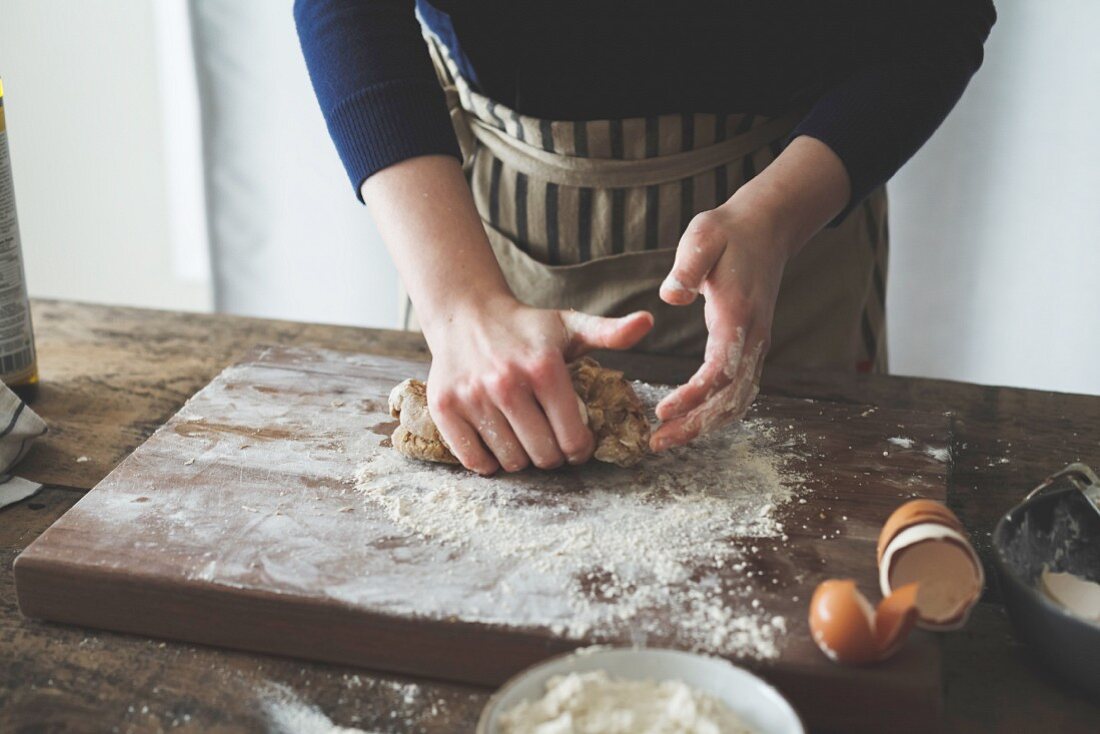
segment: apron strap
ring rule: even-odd
[[[799,115],[791,114],[770,120],[742,134],[713,145],[669,155],[634,160],[602,159],[561,155],[530,145],[466,113],[466,124],[476,139],[508,166],[531,177],[561,185],[598,188],[624,188],[654,185],[684,180],[733,162],[789,134],[799,119]]]
[[[464,169],[471,166],[479,142],[507,166],[535,179],[566,186],[598,188],[626,188],[655,185],[684,180],[736,161],[790,134],[803,113],[797,111],[768,121],[716,144],[679,153],[634,160],[604,159],[560,155],[532,145],[478,119],[476,115],[463,107],[461,95],[441,42],[432,34],[425,33],[426,40],[463,156]]]
[[[470,116],[462,107],[460,93],[444,59],[440,42],[432,34],[426,34],[425,37],[437,76],[445,96],[445,100],[461,151],[464,170],[468,170],[472,165],[474,154],[478,143],[470,126]]]

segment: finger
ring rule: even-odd
[[[704,363],[689,381],[672,392],[659,403],[656,409],[658,418],[665,421],[681,416],[695,409],[716,392],[731,382],[739,369],[743,354],[745,329],[739,326],[734,330],[732,339],[722,337],[716,327],[708,339]]]
[[[653,327],[653,316],[649,312],[639,311],[620,318],[600,317],[569,310],[560,312],[569,340],[566,357],[572,359],[594,349],[607,349],[622,350],[631,348],[641,340]]]
[[[656,407],[656,414],[659,420],[668,421],[684,415],[702,403],[708,395],[724,386],[724,374],[720,363],[713,361],[705,361],[687,382],[681,385],[664,397]]]
[[[686,414],[665,422],[654,432],[650,442],[651,450],[658,451],[685,444],[700,435],[742,418],[758,393],[758,383],[766,346],[766,341],[760,340],[741,363],[738,373],[730,383],[710,396],[700,405]]]
[[[756,371],[755,362],[751,359],[746,361],[746,367],[738,378],[707,399],[704,403],[687,414],[663,423],[652,436],[650,444],[653,451],[660,451],[685,444],[702,434],[707,433],[727,424],[742,418],[758,393],[758,386],[753,378]]]
[[[585,463],[590,459],[595,448],[594,437],[582,418],[577,396],[564,361],[559,359],[546,364],[542,370],[533,376],[535,395],[555,435],[558,446],[570,464],[576,465]]]
[[[437,402],[435,406],[430,406],[430,412],[435,423],[450,450],[465,468],[486,476],[495,473],[499,467],[498,462],[482,443],[477,433],[468,422],[457,413],[457,405],[451,405],[452,398],[444,398],[442,406]]]
[[[745,392],[740,396],[740,400],[735,409],[735,420],[742,419],[755,400],[760,391],[760,382],[768,346],[767,342],[761,340],[746,359],[745,371],[747,376]]]
[[[651,437],[650,446],[653,451],[661,451],[688,443],[703,433],[709,431],[734,419],[734,408],[739,392],[743,390],[741,381],[734,381],[727,385],[709,398],[701,405],[687,414],[661,424]]]
[[[660,452],[686,444],[698,436],[698,428],[689,424],[689,416],[682,416],[670,421],[662,423],[653,433],[650,438],[650,449],[654,452]]]
[[[766,348],[765,343],[761,341],[744,357],[737,379],[730,385],[736,389],[731,390],[728,395],[722,396],[720,407],[721,423],[729,422],[742,419],[759,392],[759,376],[763,363],[763,355]],[[701,432],[705,432],[711,428],[706,424],[704,415]]]
[[[556,436],[546,416],[532,393],[525,390],[515,390],[498,403],[498,407],[508,421],[528,457],[540,469],[553,469],[564,463],[565,457],[559,447]]]
[[[762,380],[762,374],[765,364],[764,356],[768,353],[768,345],[763,343],[760,347],[761,352],[759,356],[758,354],[756,368],[754,371],[753,383],[759,388]]]
[[[505,417],[495,405],[489,404],[482,407],[475,424],[481,439],[491,452],[504,470],[508,472],[517,472],[527,467],[530,462],[529,458]]]
[[[725,249],[726,243],[725,235],[715,221],[713,213],[703,212],[692,219],[678,245],[673,266],[660,288],[660,298],[671,305],[688,305],[696,299],[704,281]]]

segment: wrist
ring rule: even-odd
[[[456,325],[463,325],[475,324],[490,319],[498,319],[522,306],[504,283],[501,287],[482,288],[468,285],[457,292],[445,294],[433,299],[421,309],[414,299],[419,321],[426,337],[431,341],[433,337],[444,332],[452,331]]]
[[[801,228],[791,223],[789,215],[773,193],[754,185],[755,179],[741,187],[719,208],[757,234],[757,241],[769,244],[772,250],[778,252],[786,261],[794,256],[808,240],[809,236],[802,236]]]
[[[758,175],[738,189],[729,202],[753,213],[792,257],[811,238],[842,211],[850,198],[850,182],[844,163],[827,145],[814,138],[804,135],[795,138],[777,158]]]

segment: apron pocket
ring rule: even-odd
[[[532,258],[510,238],[487,222],[483,222],[493,250],[510,287],[520,301],[539,308],[568,309],[599,316],[623,316],[638,310],[650,311],[655,317],[654,330],[636,347],[638,351],[701,357],[707,336],[703,315],[703,298],[688,306],[672,306],[659,299],[659,287],[674,263],[676,248],[623,253],[566,265],[549,265]]]

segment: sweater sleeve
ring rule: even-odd
[[[411,157],[434,154],[461,155],[440,87],[414,13],[414,0],[295,0],[294,16],[308,71],[329,131],[358,197],[363,182],[376,171]]]
[[[826,90],[790,136],[807,135],[823,141],[843,160],[851,181],[851,197],[845,210],[834,222],[838,222],[874,189],[887,180],[926,142],[954,106],[983,59],[983,44],[997,16],[990,0],[923,0],[903,3],[880,3],[890,8],[887,19],[876,18],[872,7],[866,20],[873,32],[860,34],[865,38],[873,38],[871,50],[862,57],[872,59]]]

